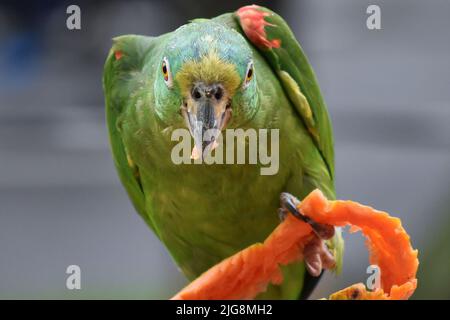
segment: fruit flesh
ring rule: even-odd
[[[320,223],[341,226],[351,225],[351,231],[361,231],[366,238],[370,256],[370,263],[379,267],[381,274],[381,288],[368,292],[362,283],[356,284],[330,295],[330,299],[408,299],[413,293],[417,285],[416,273],[418,266],[417,250],[412,249],[409,236],[403,228],[400,219],[390,216],[385,212],[351,201],[336,200],[332,201],[327,200],[320,190],[314,190],[299,204],[298,209],[301,213]],[[315,237],[310,226],[306,223],[288,214],[285,219],[271,234],[264,242],[255,244],[224,260],[207,271],[171,299],[252,299],[259,293],[264,291],[269,283],[278,284],[283,281],[279,267],[302,259],[304,246]]]

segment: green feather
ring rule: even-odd
[[[269,55],[252,46],[241,30],[233,14],[226,14],[212,20],[199,19],[172,32],[156,38],[132,35],[115,38],[105,65],[103,80],[106,104],[106,115],[113,157],[121,180],[137,211],[167,247],[176,263],[189,279],[193,279],[225,258],[250,245],[264,240],[279,223],[276,213],[281,192],[289,192],[301,198],[318,187],[330,198],[334,197],[332,137],[331,127],[317,83],[310,67],[296,41],[291,43],[289,37],[281,39],[283,46]],[[186,83],[179,85],[177,75],[188,64],[193,65],[214,51],[227,66],[233,65],[242,84],[250,58],[254,61],[255,74],[250,84],[245,89],[239,83],[232,100],[233,115],[228,128],[280,129],[280,162],[278,174],[272,176],[260,175],[261,165],[175,165],[171,160],[171,151],[176,144],[170,137],[174,129],[186,127],[180,109],[186,90]],[[283,268],[285,280],[281,286],[271,286],[262,297],[283,298],[296,298],[302,289],[306,275],[303,263],[296,263]],[[175,83],[170,89],[166,84],[160,68],[164,57],[170,62],[170,71]],[[287,27],[276,20],[280,26],[277,36],[289,34]],[[233,87],[238,82],[233,75]],[[338,253],[342,245],[336,242]],[[224,76],[224,70],[216,70]]]

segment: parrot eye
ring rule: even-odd
[[[165,83],[170,89],[172,86],[172,78],[171,76],[169,62],[167,58],[165,57],[164,56],[162,63],[161,69]]]
[[[246,73],[246,77],[244,81],[243,86],[245,89],[248,86],[254,75],[253,66],[253,61],[249,62]]]

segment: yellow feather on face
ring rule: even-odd
[[[218,56],[216,52],[211,51],[206,55],[204,56],[198,61],[191,60],[184,63],[184,64],[178,72],[175,78],[180,87],[181,93],[185,96],[187,96],[194,82],[200,81],[206,84],[221,83],[230,97],[232,97],[239,86],[241,82],[241,80],[235,66],[231,63],[225,61]]]

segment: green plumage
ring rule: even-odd
[[[192,280],[210,267],[238,251],[258,241],[263,241],[279,222],[277,214],[280,192],[289,192],[301,199],[314,189],[319,188],[330,198],[335,198],[332,129],[320,91],[313,73],[300,47],[287,26],[279,16],[272,15],[266,18],[279,27],[266,27],[269,37],[274,36],[281,39],[281,48],[261,50],[252,45],[243,32],[235,15],[226,14],[211,20],[197,20],[173,32],[155,38],[131,35],[116,38],[105,65],[103,82],[106,101],[106,114],[113,156],[120,177],[137,211],[166,246],[185,275]],[[231,100],[233,114],[227,128],[279,129],[280,140],[279,153],[279,170],[276,175],[266,176],[260,174],[261,165],[206,165],[173,164],[170,152],[177,142],[171,141],[171,134],[174,129],[187,127],[179,110],[185,98],[175,80],[177,73],[187,61],[196,61],[213,49],[223,61],[233,63],[240,78],[244,82],[248,60],[253,59],[255,75],[248,87],[238,87]],[[305,271],[303,264],[299,263],[284,268],[285,281],[282,286],[272,287],[262,297],[293,299],[298,297],[304,285]],[[171,88],[167,86],[161,73],[161,62],[164,57],[170,62],[170,71],[175,82]],[[339,261],[342,254],[342,243],[339,232],[331,244]],[[308,118],[306,108],[310,108],[312,117]]]

